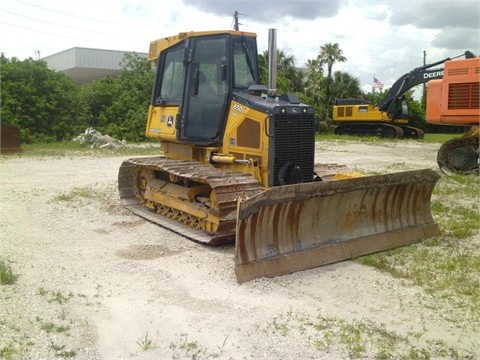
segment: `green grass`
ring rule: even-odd
[[[22,357],[20,357],[23,351],[23,346],[17,342],[13,340],[11,340],[11,341],[4,345],[0,347],[0,359],[10,360],[11,359],[19,359]]]
[[[61,305],[67,303],[74,295],[71,293],[66,294],[66,295],[59,291],[55,292],[56,291],[47,290],[41,287],[40,289],[39,287],[38,295],[42,296],[47,297],[47,302],[49,303],[53,303],[55,302]]]
[[[125,148],[111,149],[101,149],[97,148],[91,149],[89,145],[84,145],[71,141],[66,142],[35,144],[21,144],[22,152],[11,154],[0,154],[0,156],[16,157],[31,156],[59,157],[78,156],[111,156],[116,155],[120,156],[143,155],[159,155],[161,152],[158,142],[152,141],[147,141],[140,143],[129,143]],[[330,133],[322,133],[315,136],[316,141],[322,141],[329,140],[338,141],[342,143],[348,143],[348,141],[360,141],[366,143],[383,143],[403,141],[408,140],[396,139],[390,139],[375,137],[366,137],[342,135],[337,135]],[[425,134],[425,138],[421,140],[416,140],[428,143],[443,143],[453,138],[460,137],[462,134]]]
[[[76,351],[74,350],[68,350],[66,349],[66,345],[63,344],[59,345],[52,342],[50,343],[50,347],[55,353],[56,357],[61,358],[72,358],[76,357]]]
[[[355,141],[360,141],[366,143],[389,143],[393,142],[410,141],[407,139],[397,139],[374,137],[351,136],[349,135],[338,135],[330,133],[322,133],[316,135],[315,138],[316,141],[320,141],[330,140],[342,142]],[[451,139],[460,137],[463,134],[432,134],[426,133],[424,139],[413,141],[418,141],[428,143],[437,143],[441,144]]]
[[[148,332],[149,331],[147,331],[144,338],[141,339],[137,341],[137,343],[144,351],[154,348],[155,346],[153,342],[153,339],[149,337]]]
[[[462,136],[462,134],[461,133],[449,134],[431,134],[427,133],[422,141],[426,143],[444,143],[454,138],[458,138]]]
[[[54,202],[73,202],[81,198],[90,199],[94,199],[98,198],[100,194],[96,190],[91,187],[74,187],[71,191],[62,193],[56,196],[51,200]]]
[[[0,284],[3,285],[10,285],[14,284],[17,280],[18,279],[18,275],[14,273],[10,265],[4,260],[0,260]]]
[[[62,333],[66,332],[70,330],[70,326],[66,325],[59,325],[52,322],[44,322],[42,318],[38,317],[36,319],[38,323],[39,322],[41,330],[43,330],[48,333]]]
[[[81,156],[109,156],[116,155],[120,156],[141,155],[157,155],[161,152],[159,144],[155,142],[133,143],[123,148],[113,149],[102,149],[96,148],[92,149],[88,146],[79,144],[70,140],[69,142],[48,143],[38,144],[21,144],[22,152],[10,154],[1,154],[0,156],[11,157],[23,157],[27,156],[44,157],[58,157]]]
[[[433,192],[431,208],[433,217],[439,225],[441,232],[439,237],[429,239],[417,244],[375,254],[371,254],[358,259],[363,264],[368,265],[389,273],[394,277],[403,279],[423,288],[425,292],[434,297],[438,302],[439,307],[446,301],[467,321],[472,321],[480,323],[480,260],[479,239],[478,235],[480,230],[480,206],[478,202],[480,191],[480,183],[478,177],[457,175],[449,177],[445,176],[440,179]]]
[[[378,324],[367,319],[347,320],[338,317],[324,316],[320,312],[316,315],[290,310],[285,313],[278,314],[267,324],[261,324],[257,327],[270,336],[272,342],[281,342],[282,337],[294,337],[306,342],[323,355],[329,354],[343,359],[361,359],[365,358],[384,359],[460,359],[473,358],[471,354],[466,350],[457,349],[451,345],[440,339],[428,340],[423,338],[423,334],[409,332],[403,336],[387,328],[388,324]]]
[[[218,351],[211,351],[205,347],[198,343],[198,341],[189,339],[189,335],[185,333],[181,333],[176,341],[170,341],[169,347],[172,352],[172,359],[190,359],[194,360],[209,359],[215,359],[220,358],[223,352],[227,342],[228,336],[226,336],[222,344],[217,346]]]
[[[341,143],[347,143],[350,141],[359,141],[369,143],[380,143],[385,142],[400,141],[396,139],[388,139],[377,137],[367,137],[348,135],[338,135],[331,133],[321,133],[315,135],[315,141],[319,142],[328,140],[333,141],[337,141]]]

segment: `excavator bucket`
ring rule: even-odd
[[[430,200],[433,189],[440,176],[432,170],[426,169],[381,175],[360,177],[333,181],[291,185],[271,188],[248,199],[238,202],[235,254],[235,271],[239,284],[260,277],[272,277],[319,266],[420,241],[439,234],[439,227],[433,220],[430,208]]]

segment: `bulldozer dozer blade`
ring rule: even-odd
[[[235,272],[239,283],[262,277],[272,277],[320,266],[354,257],[398,247],[439,235],[439,228],[431,216],[430,201],[433,189],[440,176],[432,170],[426,169],[381,175],[369,176],[326,182],[317,182],[284,186],[272,188],[238,203],[235,254]]]

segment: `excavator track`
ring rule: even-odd
[[[245,199],[262,192],[262,188],[258,181],[248,174],[240,172],[224,171],[209,165],[193,161],[187,161],[168,159],[164,157],[150,157],[148,158],[136,158],[125,160],[120,167],[118,177],[118,185],[121,201],[126,208],[136,214],[148,220],[196,241],[217,245],[235,241],[237,203],[237,199]]]
[[[424,139],[424,131],[421,129],[414,127],[402,125],[400,125],[404,133],[404,137],[406,138],[413,139]]]
[[[437,155],[437,162],[439,167],[445,174],[449,175],[453,173],[466,174],[479,174],[479,138],[477,134],[473,136],[464,136],[460,138],[453,139],[443,144],[440,148]]]
[[[399,126],[383,123],[350,123],[348,124],[343,124],[339,125],[334,129],[335,134],[342,135],[370,136],[375,136],[387,138],[404,138],[404,133],[403,129]]]

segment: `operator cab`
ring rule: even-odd
[[[246,91],[250,85],[259,83],[256,40],[254,37],[231,34],[226,33],[191,37],[164,51],[159,58],[152,98],[152,105],[157,106],[179,105],[179,110],[176,121],[177,139],[182,142],[200,145],[218,145],[222,142],[229,102],[233,91]]]
[[[410,119],[409,112],[409,105],[405,97],[403,96],[397,100],[393,102],[394,110],[390,113],[392,113],[392,120],[402,122],[406,122]]]

